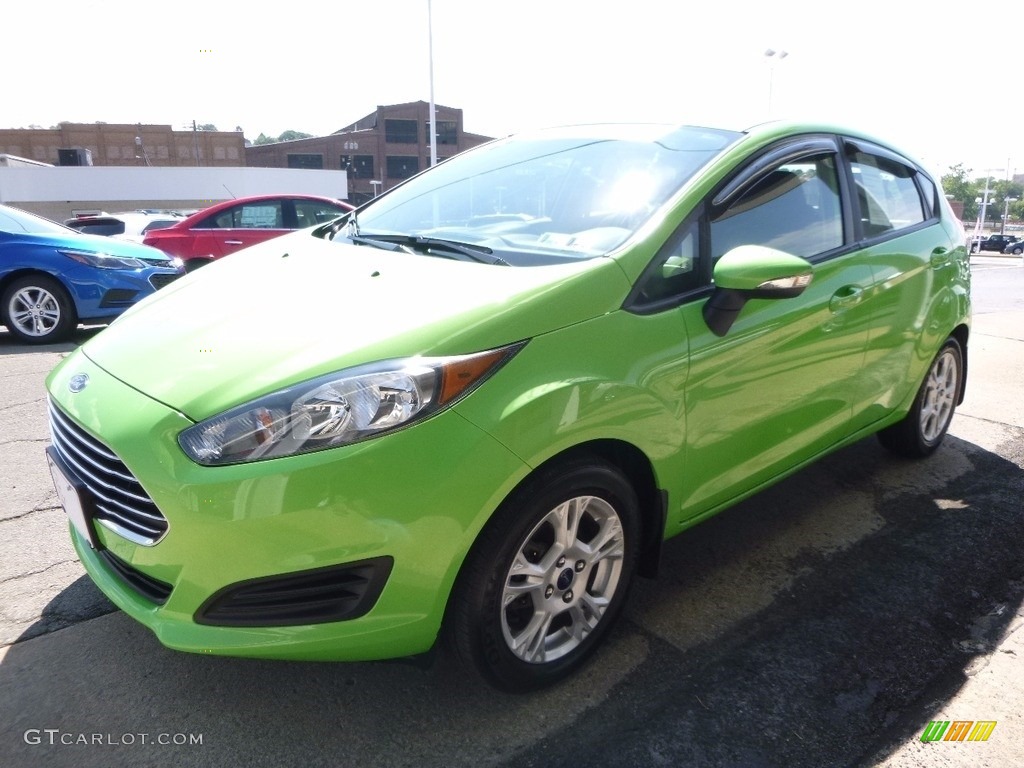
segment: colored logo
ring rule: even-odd
[[[998,721],[930,721],[924,732],[920,737],[922,742],[949,741],[987,741],[995,727]]]

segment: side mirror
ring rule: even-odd
[[[665,260],[661,268],[662,278],[666,280],[670,280],[680,275],[687,274],[693,270],[692,258],[678,255],[674,255]]]
[[[703,316],[710,330],[718,336],[725,336],[746,303],[749,299],[780,299],[798,297],[813,280],[813,266],[802,258],[768,247],[753,245],[743,245],[732,249],[720,258],[713,271],[715,291],[703,307]]]

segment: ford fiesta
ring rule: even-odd
[[[768,124],[742,133],[693,127],[587,126],[505,138],[461,154],[332,222],[252,247],[245,258],[221,260],[151,296],[63,361],[48,378],[52,443],[47,453],[80,560],[104,593],[173,649],[227,655],[325,660],[367,660],[424,653],[440,641],[503,690],[529,690],[561,680],[591,656],[620,614],[633,576],[655,574],[662,541],[836,449],[874,433],[894,453],[923,458],[940,446],[964,390],[970,315],[968,256],[964,236],[933,177],[907,155],[869,136],[826,125]]]

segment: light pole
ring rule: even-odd
[[[1005,234],[1005,230],[1006,224],[1008,217],[1008,210],[1011,203],[1017,202],[1018,198],[1006,197],[1004,200],[1004,212],[1002,218],[1002,223],[1001,225],[1000,234]]]
[[[764,55],[768,61],[769,69],[769,80],[767,110],[769,119],[772,114],[773,86],[774,70],[776,61],[781,61],[789,55],[787,51],[783,50],[778,51],[769,48],[764,51]]]
[[[982,198],[976,198],[975,202],[980,203],[979,213],[975,229],[973,242],[971,250],[973,251],[976,243],[980,241],[985,220],[987,209],[992,191],[989,185],[990,177],[986,174],[985,183],[985,187]]]
[[[429,111],[430,153],[430,162],[431,168],[437,164],[437,146],[436,113],[434,95],[433,62],[432,33],[432,7],[431,0],[427,0],[428,18],[428,42],[429,64],[429,94],[430,98]]]

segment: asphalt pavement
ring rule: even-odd
[[[584,766],[1019,766],[1024,749],[1024,422],[1024,261],[985,255],[973,258],[975,312],[967,394],[941,450],[924,462],[896,461],[871,438],[841,451],[667,543],[661,577],[637,582],[624,620],[591,665],[556,689],[527,696],[500,695],[441,659],[426,668],[403,662],[342,664],[255,661],[183,654],[164,649],[147,630],[119,612],[94,588],[75,557],[42,455],[47,439],[43,378],[61,357],[95,331],[80,331],[73,343],[37,348],[19,346],[0,330],[0,766],[99,766]],[[942,735],[975,733],[988,739],[920,739],[949,722]]]

